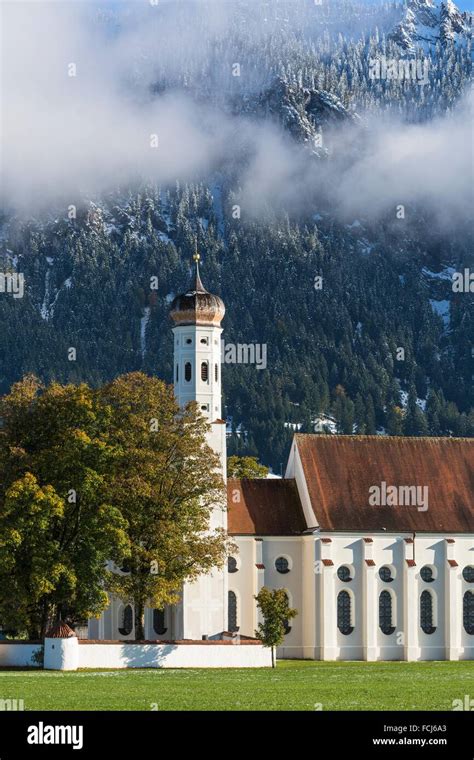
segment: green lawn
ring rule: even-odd
[[[0,671],[0,699],[24,699],[25,709],[57,710],[151,710],[154,703],[159,710],[315,710],[320,703],[322,710],[451,710],[453,699],[463,699],[465,694],[474,694],[474,662],[442,662],[420,663],[390,662],[378,663],[344,662],[279,661],[276,669],[215,669],[99,671],[81,671],[70,673],[39,671]]]

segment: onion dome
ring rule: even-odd
[[[46,638],[70,638],[76,636],[75,632],[70,628],[68,624],[60,620],[50,628],[46,634]]]
[[[199,266],[199,255],[197,254],[193,257],[196,264],[195,278],[191,283],[188,291],[175,297],[171,305],[170,314],[171,318],[176,325],[220,325],[225,313],[225,307],[223,301],[219,297],[208,292],[204,287],[200,279]]]

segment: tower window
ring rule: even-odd
[[[215,367],[215,381],[218,382],[218,375],[219,377],[218,369],[218,365],[216,362]]]
[[[395,630],[395,628],[392,624],[392,598],[389,591],[383,590],[379,597],[379,626],[382,632],[386,635],[392,634]]]
[[[465,592],[463,599],[463,624],[466,632],[470,635],[474,635],[474,592],[470,590]]]
[[[235,592],[229,590],[228,595],[228,628],[230,632],[236,632],[240,629],[237,624],[237,598]]]
[[[176,383],[180,382],[179,381],[179,366],[177,363],[176,368]]]
[[[208,370],[208,366],[207,362],[202,362],[201,365],[201,379],[203,382],[207,382],[209,373]]]
[[[423,631],[427,634],[431,634],[435,632],[436,628],[433,624],[433,596],[427,589],[420,594],[420,625]]]
[[[163,635],[167,632],[167,628],[165,625],[165,609],[153,609],[153,629],[157,635]]]
[[[228,568],[228,572],[230,573],[234,573],[238,571],[238,567],[236,558],[232,556],[229,556],[227,562]]]
[[[185,365],[185,371],[184,373],[186,382],[190,382],[192,377],[192,366],[190,362],[186,362]]]
[[[128,636],[132,632],[133,626],[133,611],[131,605],[127,604],[123,609],[121,616],[120,624],[119,629],[119,633],[123,636]]]
[[[191,345],[192,343],[192,338],[187,338],[185,342],[186,342],[187,345]]]
[[[206,338],[201,338],[200,341],[200,343],[204,345],[208,345],[208,339]]]
[[[338,593],[337,600],[337,622],[338,628],[343,635],[348,635],[352,633],[354,629],[351,623],[351,598],[349,592],[343,590]]]

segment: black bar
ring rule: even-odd
[[[253,757],[267,755],[272,746],[281,756],[284,746],[293,747],[295,752],[309,751],[311,758],[321,758],[323,748],[327,757],[340,757],[343,751],[383,758],[405,753],[405,757],[435,758],[448,757],[458,760],[471,760],[474,756],[474,717],[470,711],[450,712],[214,712],[87,712],[82,711],[46,712],[0,712],[0,760],[15,760],[22,757],[99,757],[103,751],[105,760],[111,757],[137,757],[171,755],[174,745],[179,756],[185,751],[215,754],[217,748],[220,756],[241,752]],[[77,745],[44,743],[50,738],[69,740]],[[28,743],[28,738],[42,740],[43,744]],[[56,733],[56,725],[65,727],[64,733]],[[225,740],[224,744],[218,742],[221,735]]]

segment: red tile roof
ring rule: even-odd
[[[367,566],[372,567],[376,564],[374,560],[370,559],[366,559],[365,562]]]
[[[329,559],[323,559],[322,562],[324,566],[333,566],[334,564],[333,560]]]
[[[458,567],[458,564],[456,560],[452,559],[448,559],[448,563],[450,566],[451,567]]]
[[[52,626],[46,633],[46,638],[68,638],[73,637],[77,634],[70,628],[68,624],[62,621],[59,621]]]
[[[407,566],[410,567],[415,567],[416,565],[416,564],[415,560],[411,559],[407,559],[406,562]]]
[[[385,530],[391,532],[474,532],[474,439],[385,437],[379,436],[335,436],[296,434],[295,438],[301,460],[312,505],[321,530],[361,531],[374,532]],[[371,486],[380,485],[382,481],[394,486],[428,486],[429,503],[427,511],[419,511],[416,506],[369,506],[369,490]]]
[[[228,532],[232,535],[294,535],[301,534],[307,527],[297,490],[295,480],[281,479],[230,479],[227,484],[228,508]]]

